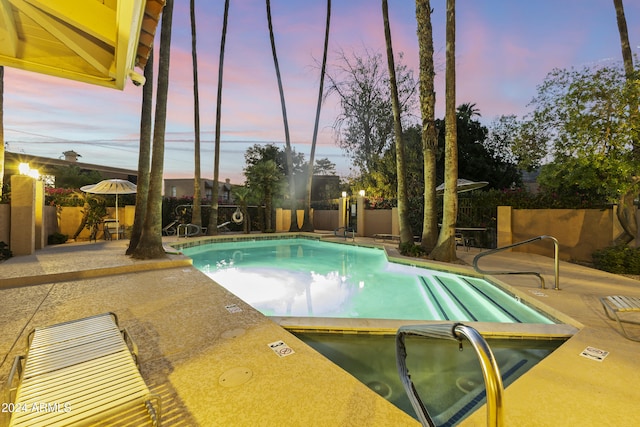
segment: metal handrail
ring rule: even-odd
[[[529,274],[537,276],[541,282],[541,289],[546,289],[544,278],[539,272],[526,271],[522,272],[498,271],[491,271],[483,270],[478,267],[478,263],[480,258],[508,249],[533,242],[538,240],[549,239],[554,242],[554,266],[555,290],[560,290],[559,283],[559,244],[557,239],[551,236],[543,235],[534,238],[497,248],[482,252],[475,256],[473,260],[473,266],[476,272],[483,274],[494,275],[504,275],[508,274],[517,275]]]
[[[342,226],[343,227],[339,227],[334,230],[334,234],[337,238],[339,235],[341,229],[342,231],[343,232],[341,233],[346,241],[349,232],[353,235],[351,237],[353,242],[354,240],[355,242],[355,234],[356,232],[354,228],[350,227],[346,227]]]
[[[419,396],[411,379],[405,362],[407,354],[404,339],[409,335],[436,338],[453,339],[457,341],[462,350],[462,336],[470,342],[478,357],[482,371],[485,384],[487,400],[487,426],[503,426],[503,407],[502,398],[504,389],[497,362],[489,346],[479,332],[473,328],[460,323],[441,324],[406,326],[400,327],[396,334],[396,342],[397,366],[401,380],[413,407],[421,423],[425,426],[435,427],[435,424]]]
[[[201,227],[195,224],[194,224],[188,223],[190,224],[179,224],[177,227],[177,238],[181,237],[181,230],[184,230],[184,234],[183,237],[189,237],[193,236],[198,235],[201,233]]]

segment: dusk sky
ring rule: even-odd
[[[475,103],[486,125],[502,114],[523,115],[543,78],[554,68],[580,67],[605,61],[622,61],[614,6],[612,0],[458,0],[456,27],[457,104]],[[141,88],[129,83],[122,92],[5,67],[4,124],[8,151],[57,158],[69,149],[81,153],[81,162],[137,169]],[[244,151],[255,143],[271,143],[284,147],[284,130],[275,72],[269,40],[264,0],[231,0],[225,58],[222,114],[221,179],[230,178],[233,183],[243,183]],[[294,149],[309,158],[319,81],[319,62],[322,56],[326,3],[321,0],[272,0],[272,15],[292,142]],[[165,158],[165,178],[193,178],[193,105],[191,39],[188,0],[175,0]],[[203,178],[212,178],[218,60],[224,0],[196,0],[197,16]],[[369,0],[333,0],[329,65],[336,64],[337,50],[362,54],[365,49],[384,55],[385,47],[380,1]],[[389,0],[390,22],[395,53],[404,53],[403,61],[418,77],[418,53],[414,0]],[[332,125],[339,111],[336,98],[329,98],[323,106],[316,159],[329,157],[343,177],[350,173],[350,163],[336,144]],[[444,116],[445,0],[432,0],[437,94],[437,118]],[[623,0],[633,55],[640,55],[640,1]]]

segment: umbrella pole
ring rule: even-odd
[[[115,214],[116,222],[116,240],[119,240],[119,229],[120,227],[118,213],[118,196],[117,192],[115,196],[116,198],[116,210]]]

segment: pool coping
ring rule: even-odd
[[[370,334],[395,335],[398,328],[410,325],[441,324],[451,324],[460,323],[474,328],[485,338],[521,339],[560,340],[568,340],[580,330],[569,324],[504,323],[486,322],[465,322],[412,320],[374,319],[355,319],[316,317],[303,317],[269,316],[271,320],[289,331],[296,332],[316,332],[350,334]]]

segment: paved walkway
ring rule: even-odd
[[[31,256],[15,257],[0,264],[0,381],[5,382],[14,356],[24,353],[25,335],[31,328],[109,311],[116,312],[140,347],[142,374],[153,390],[162,396],[166,425],[191,426],[231,425],[236,426],[275,425],[327,426],[418,425],[412,419],[303,344],[299,340],[191,267],[189,259],[175,254],[162,261],[136,261],[124,255],[128,241],[68,244],[48,247]],[[537,270],[543,273],[549,289],[542,290],[534,276],[498,276],[498,280],[524,298],[544,306],[580,330],[572,338],[507,389],[504,398],[505,426],[629,426],[637,424],[635,409],[640,401],[640,359],[640,343],[622,338],[614,322],[605,318],[598,297],[619,294],[640,297],[639,281],[563,262],[560,266],[560,291],[553,290],[553,261],[547,257],[517,253],[500,253],[483,259],[480,266],[489,270]],[[277,357],[267,344],[283,340],[296,351],[289,357]],[[487,417],[483,408],[463,422],[463,426],[485,426]],[[580,355],[588,346],[608,352],[603,361],[596,361]],[[457,252],[468,265],[479,250]],[[629,326],[629,332],[640,336],[640,326]]]

